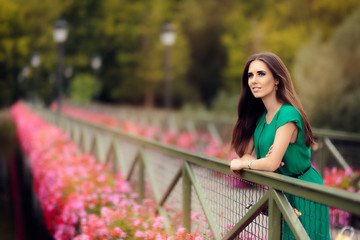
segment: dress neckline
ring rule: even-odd
[[[266,119],[267,109],[265,112],[264,117],[264,121],[266,125],[271,125],[275,118],[277,116],[281,109],[285,104],[282,104],[273,117],[270,122],[269,124]]]

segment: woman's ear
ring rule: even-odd
[[[278,86],[280,81],[279,80],[277,77],[275,80],[275,90],[278,90]]]
[[[279,78],[275,78],[275,85],[278,86],[280,81]]]

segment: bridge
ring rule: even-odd
[[[245,169],[240,176],[234,176],[229,169],[229,161],[196,152],[186,150],[141,136],[129,133],[111,125],[99,122],[95,123],[69,114],[61,114],[37,106],[21,105],[22,110],[18,114],[16,123],[25,127],[32,124],[33,115],[47,121],[52,128],[64,130],[69,138],[65,141],[73,143],[79,148],[73,151],[93,155],[96,170],[107,172],[105,165],[113,172],[110,178],[99,175],[97,181],[104,181],[110,185],[115,185],[119,176],[129,184],[126,192],[136,199],[138,208],[146,206],[155,211],[148,216],[154,219],[151,223],[162,223],[153,232],[158,231],[157,239],[166,239],[173,235],[175,239],[326,239],[321,233],[313,230],[316,225],[327,224],[331,226],[330,236],[333,240],[344,227],[352,226],[355,230],[359,228],[360,204],[360,194],[331,187],[314,184],[269,172],[249,170]],[[316,130],[316,135],[319,141],[319,156],[325,157],[325,151],[331,155],[340,166],[346,169],[350,166],[332,141],[337,140],[350,140],[356,143],[360,138],[355,134],[346,134],[321,130]],[[159,127],[167,124],[177,131],[182,128],[195,130],[198,119],[184,120],[179,117],[165,117],[160,114],[139,118],[139,111],[133,113],[124,110],[116,117],[128,120],[141,119],[144,123],[152,121]],[[287,196],[295,196],[316,206],[316,211],[322,211],[327,205],[330,209],[330,219],[321,219],[312,212],[296,213],[287,200]],[[29,150],[24,150],[24,154],[29,164],[28,170],[35,176],[46,174],[38,169],[46,165],[36,165],[36,157]],[[73,237],[91,223],[80,217],[86,214],[79,212],[72,218],[73,226],[64,229],[74,229]],[[205,123],[205,129],[218,143],[223,142],[223,133],[216,125],[216,120]],[[116,224],[110,228],[109,236],[114,232],[126,239],[126,229],[116,228]],[[35,188],[42,197],[46,189],[42,188],[43,182],[35,181]],[[102,211],[93,209],[93,213],[108,214],[121,217],[105,207]],[[48,228],[60,235],[66,233],[55,230],[56,224],[48,220]],[[292,232],[288,235],[283,233],[285,221]],[[313,223],[309,226],[303,226],[300,220],[305,218]],[[320,171],[324,173],[326,165],[325,160],[320,160]],[[146,239],[144,235],[133,233],[132,238],[137,239]],[[48,130],[42,138],[55,134],[55,130]],[[72,172],[67,177],[76,179],[78,172]],[[101,107],[102,113],[114,111]],[[53,148],[57,146],[55,141],[46,148]],[[169,235],[160,234],[160,229]],[[32,128],[39,129],[40,124]],[[56,181],[50,177],[46,180]],[[68,150],[68,155],[74,150]],[[48,169],[55,172],[57,169]],[[92,194],[88,193],[89,200]],[[52,206],[58,206],[54,202]],[[360,236],[356,231],[356,237]],[[39,198],[40,204],[43,199]]]

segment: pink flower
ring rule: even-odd
[[[137,230],[139,231],[136,231],[134,236],[137,238],[144,238],[145,237],[145,233],[141,231]]]
[[[153,228],[158,229],[162,229],[163,227],[163,220],[164,220],[162,216],[158,216],[160,217],[157,217],[152,225]]]
[[[351,168],[347,168],[345,171],[344,175],[346,176],[350,176],[352,173],[352,169]]]
[[[125,238],[126,237],[126,233],[118,227],[116,227],[112,230],[111,230],[110,234],[115,237],[116,236],[121,238]]]
[[[206,236],[209,238],[213,236],[212,231],[211,230],[207,230],[206,232]]]
[[[232,229],[234,225],[235,224],[226,224],[226,229]]]
[[[148,229],[149,227],[149,223],[145,222],[143,222],[142,225],[143,228]]]
[[[191,220],[194,221],[200,217],[202,215],[198,212],[196,212],[191,215]]]
[[[86,234],[82,234],[77,236],[73,239],[76,240],[90,240],[91,239],[89,235]]]
[[[342,176],[338,176],[336,179],[335,183],[338,185],[342,183]]]
[[[142,223],[143,220],[140,218],[139,218],[135,220],[133,224],[133,226],[137,227],[138,226]]]
[[[179,237],[184,235],[185,233],[185,228],[184,227],[180,227],[177,231],[176,233],[177,237],[178,235]]]

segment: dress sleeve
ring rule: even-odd
[[[301,116],[299,112],[294,107],[289,105],[286,105],[282,107],[279,112],[276,123],[276,129],[277,129],[282,126],[289,122],[294,122],[299,129],[299,131],[302,131],[303,129],[303,125]]]

